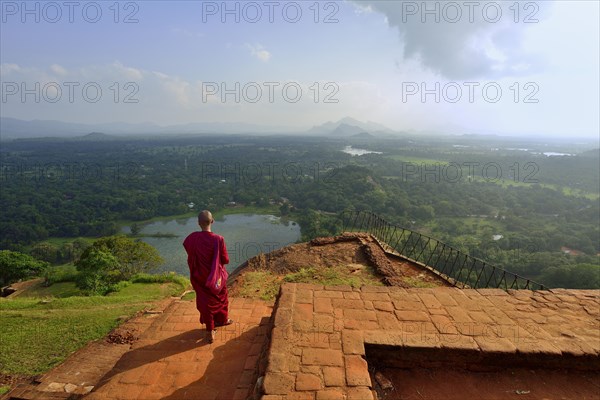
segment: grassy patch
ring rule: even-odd
[[[296,273],[287,274],[283,279],[285,282],[300,283],[312,283],[332,286],[341,285],[348,285],[356,288],[365,285],[383,286],[382,282],[370,273],[355,274],[346,266],[340,265],[333,267],[329,267],[313,268],[315,267],[302,268]]]
[[[158,274],[147,274],[143,273],[135,275],[130,281],[133,283],[173,283],[179,286],[182,291],[186,290],[191,284],[188,278],[177,274],[173,272]]]
[[[244,273],[236,283],[234,290],[235,296],[257,298],[267,301],[274,300],[278,293],[281,282],[319,284],[328,286],[347,285],[354,287],[360,287],[364,285],[369,285],[382,286],[383,284],[371,269],[368,267],[357,268],[357,264],[350,265],[341,265],[317,268],[313,267],[305,267],[296,272],[283,275],[277,275],[270,271],[265,270],[249,271]]]
[[[52,284],[62,282],[75,282],[79,274],[76,268],[73,264],[66,264],[64,265],[56,266],[52,266],[47,269],[44,275],[49,283]]]
[[[268,301],[274,299],[278,292],[281,280],[281,277],[274,274],[270,271],[251,271],[245,273],[238,292],[237,295],[244,297],[259,298]]]
[[[44,289],[32,288],[33,292],[27,294],[47,295],[45,301],[37,297],[23,296],[12,299],[0,299],[0,312],[2,316],[0,327],[0,373],[12,375],[32,375],[44,373],[64,360],[72,353],[92,340],[100,339],[118,325],[118,318],[125,315],[130,316],[141,310],[151,307],[153,301],[181,293],[181,284],[171,282],[154,284],[132,283],[115,293],[105,296],[82,296],[60,297],[73,290],[73,285],[69,283],[59,283]]]
[[[11,386],[0,386],[0,395],[3,395],[9,392],[11,388],[9,387]]]
[[[196,295],[195,291],[192,291],[185,294],[185,295],[181,297],[181,300],[186,301],[194,301],[196,297]]]
[[[179,296],[185,288],[178,283],[153,284],[141,283],[131,283],[117,292],[111,293],[104,297],[115,302],[124,301],[133,303],[158,300],[166,297]]]
[[[60,282],[48,286],[44,286],[43,284],[34,286],[30,288],[24,292],[18,297],[23,298],[29,298],[33,297],[40,298],[47,298],[52,297],[59,298],[63,298],[75,296],[82,296],[84,295],[80,289],[76,287],[75,282]]]

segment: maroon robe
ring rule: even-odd
[[[213,330],[216,326],[220,326],[226,324],[228,317],[228,294],[225,282],[221,291],[218,295],[214,295],[206,286],[206,281],[210,273],[214,251],[215,243],[218,239],[220,243],[220,258],[221,264],[225,265],[229,263],[229,259],[224,239],[220,236],[211,232],[204,231],[192,232],[184,241],[183,245],[188,255],[188,264],[190,271],[190,279],[193,287],[196,293],[196,304],[197,308],[200,313],[200,323],[206,324],[206,330]]]

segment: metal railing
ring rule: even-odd
[[[489,264],[482,260],[469,255],[438,240],[411,230],[394,225],[388,222],[374,213],[362,211],[343,211],[340,216],[343,232],[367,232],[377,239],[385,249],[401,257],[430,269],[445,278],[455,286],[463,288],[488,288],[515,289],[546,290],[545,286],[536,282],[503,269]]]

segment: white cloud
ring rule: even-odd
[[[191,104],[190,97],[190,90],[191,86],[190,83],[177,77],[172,77],[168,76],[168,77],[162,79],[161,84],[162,88],[166,93],[174,98],[177,103],[184,108],[189,108]],[[157,93],[153,95],[161,95]]]
[[[258,44],[254,45],[248,44],[246,44],[246,46],[250,51],[251,55],[259,59],[260,61],[267,62],[269,61],[271,57],[271,53],[265,49],[262,45]]]
[[[117,61],[115,61],[111,66],[117,70],[119,72],[127,79],[131,80],[138,81],[142,80],[143,78],[142,72],[138,69],[124,66],[121,62]]]
[[[68,72],[67,71],[65,68],[57,64],[54,64],[50,66],[50,70],[57,75],[62,76],[66,76]]]
[[[155,71],[153,71],[152,74],[153,74],[159,78],[163,79],[167,79],[169,77],[168,75],[161,72]]]
[[[19,72],[21,71],[21,67],[19,65],[15,64],[6,63],[2,63],[1,65],[0,63],[0,76],[8,75],[12,72]]]
[[[354,13],[357,15],[365,14],[369,14],[374,12],[372,6],[370,5],[366,5],[366,6],[359,3],[358,2],[355,6]]]

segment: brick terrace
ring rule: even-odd
[[[305,284],[283,284],[276,307],[262,400],[287,400],[296,399],[319,400],[373,400],[372,385],[365,357],[365,348],[371,345],[395,346],[407,355],[413,350],[468,353],[469,357],[484,360],[490,355],[495,360],[525,360],[529,363],[541,362],[576,368],[600,369],[600,291],[559,290],[543,291],[510,290],[506,292],[498,289],[462,290],[454,288],[406,289],[391,287],[327,287]]]
[[[148,330],[141,339],[134,344],[131,350],[120,359],[112,370],[86,398],[93,399],[168,399],[245,400],[253,388],[259,357],[263,348],[268,344],[267,335],[270,330],[270,317],[273,305],[262,301],[233,297],[230,301],[230,316],[236,322],[229,326],[218,328],[217,340],[211,345],[206,340],[194,302],[175,302]]]

